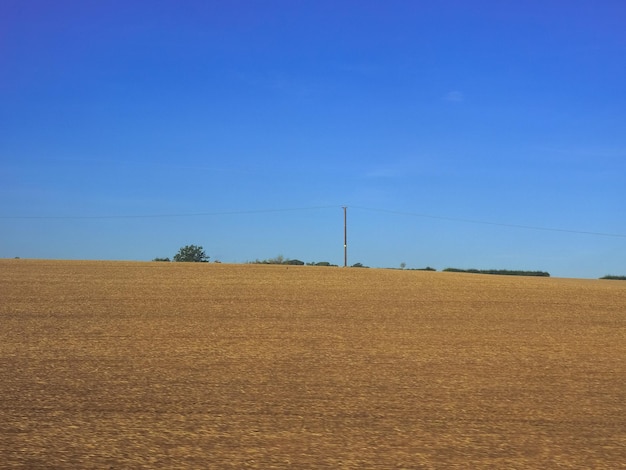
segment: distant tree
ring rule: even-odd
[[[153,261],[160,262],[170,262],[170,258],[168,257],[162,258],[156,257],[158,258],[154,258]]]
[[[208,262],[209,258],[204,251],[202,246],[188,245],[181,248],[177,254],[173,258],[173,262]]]
[[[466,273],[482,274],[501,275],[528,276],[546,277],[550,277],[550,274],[548,272],[540,271],[533,271],[511,270],[500,270],[490,269],[486,270],[472,269],[445,268],[443,272]]]
[[[365,268],[368,266],[365,266],[361,263],[356,263],[351,266],[351,267],[358,268]]]
[[[256,264],[289,265],[304,265],[304,262],[296,259],[292,259],[286,258],[282,255],[277,255],[276,257],[262,260],[257,259],[252,262],[248,262],[251,264]]]
[[[276,258],[271,258],[267,260],[265,260],[267,264],[284,264],[285,260],[284,256],[280,254],[275,257]]]
[[[406,268],[406,264],[407,263],[404,262],[400,263],[400,267],[401,269],[405,269]]]

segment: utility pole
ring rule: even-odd
[[[347,207],[343,205],[344,217],[344,267],[347,267]]]

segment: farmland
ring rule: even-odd
[[[0,260],[0,467],[5,468],[621,468],[626,468],[626,282],[391,270],[294,266],[21,260]]]

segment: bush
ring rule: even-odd
[[[533,271],[511,270],[489,270],[467,269],[447,268],[442,271],[446,272],[467,273],[501,275],[529,276],[550,277],[549,273],[541,271]]]
[[[600,278],[600,279],[605,280],[626,280],[626,276],[607,275],[605,276]]]
[[[290,265],[302,265],[306,264],[302,261],[297,259],[292,259],[284,258],[281,254],[273,258],[262,260],[257,259],[252,262],[247,262],[250,264],[257,264]]]
[[[356,263],[351,266],[351,267],[358,268],[367,268],[367,266],[365,266],[361,263]]]
[[[290,265],[303,265],[305,264],[303,261],[295,259],[289,259],[285,261],[281,264]]]

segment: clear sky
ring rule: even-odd
[[[146,260],[174,255],[185,244],[202,245],[213,261],[242,262],[278,256],[343,264],[343,209],[348,206],[349,262],[379,267],[510,269],[549,271],[552,276],[596,278],[608,274],[626,275],[626,2],[622,0],[470,0],[366,0],[186,0],[0,0],[0,257]]]

